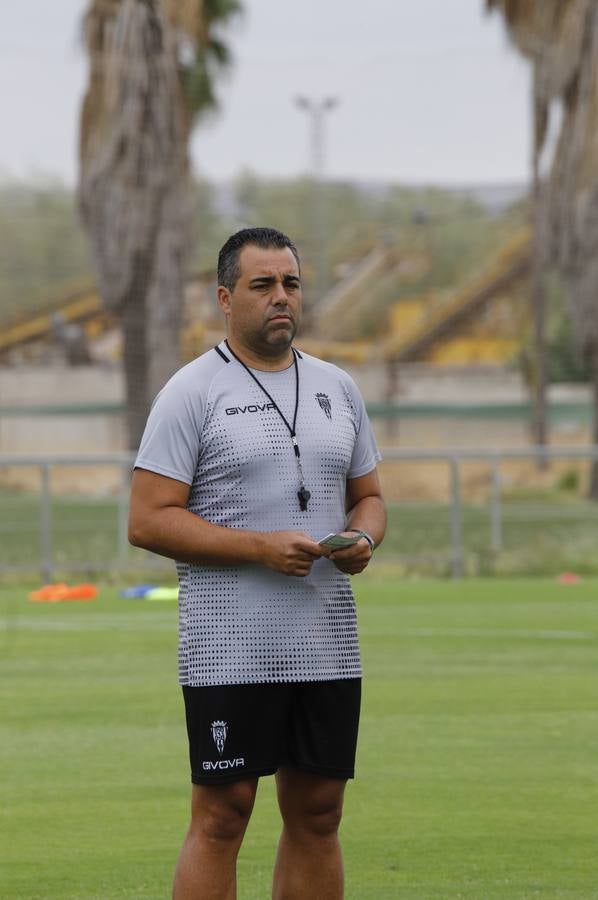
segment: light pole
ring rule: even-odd
[[[295,101],[298,108],[307,113],[310,127],[310,173],[313,183],[312,208],[313,216],[313,240],[315,267],[315,294],[318,299],[322,298],[327,290],[327,241],[325,182],[324,174],[325,152],[324,118],[326,114],[338,106],[339,100],[335,97],[326,97],[316,102],[304,96],[296,96]]]

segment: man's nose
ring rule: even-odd
[[[288,304],[288,297],[285,286],[282,282],[276,282],[273,290],[272,299],[274,303],[279,304]]]

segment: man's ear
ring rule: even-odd
[[[217,289],[217,295],[218,303],[225,315],[230,313],[231,299],[231,294],[229,289],[221,285]]]

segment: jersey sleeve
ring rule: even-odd
[[[382,456],[378,448],[362,396],[354,381],[347,376],[345,387],[349,395],[355,418],[354,423],[356,434],[356,439],[347,478],[351,479],[365,475],[374,470],[376,463],[381,460]]]
[[[191,485],[196,472],[201,444],[201,424],[203,420],[205,402],[199,392],[191,392],[184,380],[174,376],[157,395],[152,405],[135,463],[135,468],[145,469]]]

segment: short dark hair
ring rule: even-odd
[[[218,258],[218,285],[226,287],[229,291],[233,291],[240,276],[240,253],[245,246],[251,245],[267,249],[275,248],[277,249],[290,248],[300,268],[300,263],[297,249],[293,242],[283,233],[275,229],[267,227],[256,227],[243,229],[230,236],[220,250]]]

